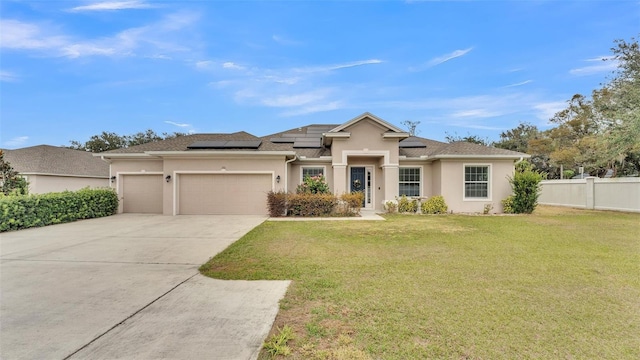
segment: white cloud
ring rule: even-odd
[[[469,53],[473,48],[472,47],[465,49],[459,49],[447,54],[433,58],[425,64],[421,66],[417,67],[413,67],[408,70],[412,71],[418,71],[423,70],[427,68],[433,67],[449,61],[456,58],[461,57]]]
[[[195,65],[197,69],[204,70],[208,69],[214,64],[213,61],[206,60],[204,61],[197,61],[195,64]]]
[[[19,77],[15,74],[11,72],[7,71],[0,70],[0,81],[7,82],[14,82],[19,80]]]
[[[483,118],[494,117],[502,115],[502,113],[498,111],[492,111],[485,109],[472,109],[468,110],[458,111],[449,116],[456,118],[471,117],[478,118]]]
[[[60,35],[54,35],[55,29],[46,29],[39,25],[19,21],[10,19],[0,19],[0,27],[2,30],[0,33],[0,47],[10,49],[34,50],[43,49],[51,49],[67,45],[69,40],[64,36]]]
[[[164,121],[165,123],[179,127],[186,128],[186,127],[190,127],[192,126],[191,124],[183,123],[178,123],[171,121]]]
[[[299,68],[293,69],[294,72],[303,73],[325,72],[330,71],[361,66],[366,65],[379,64],[384,62],[378,59],[369,59],[367,60],[363,60],[344,63],[331,65],[313,67]]]
[[[541,120],[548,122],[550,118],[551,118],[558,112],[566,108],[568,104],[564,101],[556,101],[552,102],[545,102],[536,104],[532,107],[537,111],[537,117]]]
[[[524,81],[508,85],[504,86],[505,88],[516,87],[528,84],[533,82],[533,80],[527,80],[525,81]]]
[[[20,136],[11,139],[5,142],[4,141],[4,146],[9,147],[17,147],[21,146],[27,142],[29,138],[28,136]]]
[[[169,58],[168,53],[187,52],[191,50],[180,32],[199,20],[199,14],[187,12],[181,12],[174,14],[170,14],[160,21],[144,26],[123,30],[112,36],[90,39],[78,39],[60,33],[55,27],[15,20],[0,20],[2,31],[0,35],[0,47],[9,49],[37,51],[49,56],[59,56],[73,58],[96,56],[116,57],[121,56],[137,56],[150,57],[160,53],[163,58]]]
[[[285,95],[281,95],[274,97],[261,99],[261,104],[271,107],[296,107],[312,103],[316,103],[326,99],[329,91],[325,89],[316,91],[299,94]]]
[[[242,66],[238,65],[233,62],[224,62],[222,65],[223,68],[228,69],[239,70],[243,70],[246,69]]]
[[[570,74],[578,76],[584,76],[613,71],[618,68],[619,64],[613,57],[607,56],[603,56],[599,57],[585,60],[583,61],[595,63],[593,62],[597,62],[599,64],[585,66],[583,67],[571,69],[569,72]]]
[[[158,6],[150,4],[144,1],[136,0],[132,0],[130,1],[110,1],[93,3],[89,5],[78,6],[70,9],[67,11],[74,12],[97,11],[110,11],[132,9],[143,9],[154,8]]]

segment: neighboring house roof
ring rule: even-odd
[[[40,145],[12,150],[2,150],[5,155],[5,160],[9,162],[15,171],[21,174],[40,174],[108,178],[109,174],[109,164],[99,158],[94,157],[93,154],[85,151],[47,145]]]
[[[510,158],[529,157],[528,155],[517,152],[465,142],[445,143],[420,137],[410,136],[405,132],[381,119],[369,113],[365,113],[343,124],[313,124],[259,137],[253,135],[243,131],[229,134],[194,134],[101,153],[107,156],[111,154],[143,154],[147,152],[183,152],[196,151],[200,153],[209,151],[213,152],[228,151],[272,152],[283,152],[294,153],[301,158],[311,159],[331,156],[331,148],[322,141],[325,136],[336,134],[361,120],[368,118],[390,130],[385,135],[390,134],[412,144],[421,143],[425,146],[417,147],[404,147],[400,146],[399,155],[409,158],[429,158],[433,159],[442,158],[471,157],[506,157]],[[227,142],[241,144],[236,148],[232,147],[203,149],[203,147],[192,148],[195,143],[199,145],[207,142],[218,144]],[[252,140],[260,146],[249,147],[241,147],[242,142]]]

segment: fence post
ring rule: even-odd
[[[588,177],[585,179],[586,181],[585,195],[586,197],[586,208],[589,209],[594,209],[595,207],[595,201],[594,197],[595,193],[595,177]]]

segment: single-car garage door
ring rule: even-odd
[[[267,194],[272,188],[272,176],[268,174],[181,174],[179,178],[178,205],[178,213],[186,215],[213,214],[241,214],[264,215],[268,214],[267,207]]]
[[[126,175],[122,176],[123,212],[128,213],[148,213],[163,214],[163,179],[161,174],[157,175]]]

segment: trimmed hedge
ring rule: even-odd
[[[423,214],[447,214],[448,207],[444,199],[441,195],[431,197],[421,204],[421,210]]]
[[[97,218],[115,214],[118,207],[118,198],[116,192],[111,189],[87,189],[72,192],[68,191],[57,193],[50,193],[37,195],[0,197],[0,232],[36,227],[75,221],[81,219]]]
[[[294,216],[316,217],[323,216],[330,216],[338,203],[338,200],[336,196],[332,194],[306,194],[303,193],[299,194],[289,194],[287,200],[287,206],[288,214]]]

